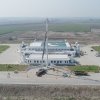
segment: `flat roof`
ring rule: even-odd
[[[35,47],[41,47],[42,43],[42,41],[36,41],[38,42],[34,41],[36,42],[30,43],[30,46]]]
[[[48,47],[62,48],[70,48],[70,44],[67,42],[63,40],[49,40],[48,43]],[[32,43],[30,43],[30,46],[33,47],[43,47],[43,41],[35,41]]]
[[[65,59],[66,60],[70,60],[69,56],[64,54],[48,54],[48,59],[62,59],[60,60]],[[25,59],[37,59],[42,60],[42,54],[32,54],[27,58]],[[45,53],[44,55],[44,59],[47,59],[47,57]]]

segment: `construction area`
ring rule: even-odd
[[[37,77],[36,72],[38,72],[39,69],[41,69],[41,65],[40,67],[34,66],[30,66],[29,64],[29,67],[24,71],[18,71],[18,73],[17,74],[15,69],[15,71],[10,71],[4,72],[6,71],[0,72],[0,80],[3,80],[1,81],[0,82],[0,84],[58,84],[75,85],[100,85],[100,73],[89,73],[89,75],[87,76],[76,76],[72,73],[71,72],[67,67],[61,66],[59,67],[55,66],[50,69],[45,73],[43,74],[46,74],[41,76],[43,77]],[[19,52],[18,51],[18,46],[20,45],[16,44],[6,44],[10,46],[10,48],[5,51],[4,52],[0,54],[0,64],[19,64],[19,65],[21,64],[20,60],[21,58],[19,57],[21,57]],[[96,53],[97,53],[95,50],[91,51],[92,50],[91,45],[87,45],[89,46],[84,46],[80,48],[85,52],[85,55],[80,57],[81,58],[77,57],[75,59],[80,62],[81,65],[95,65],[100,66],[100,57],[96,57]],[[95,45],[97,45],[96,43]]]

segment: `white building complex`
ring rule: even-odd
[[[52,65],[50,64],[57,65],[75,65],[76,63],[76,62],[73,58],[73,57],[81,55],[80,54],[80,47],[78,43],[76,42],[73,46],[69,44],[65,39],[65,41],[63,40],[49,40],[48,43],[48,65]],[[44,42],[40,41],[33,41],[35,42],[28,44],[30,45],[22,43],[20,47],[21,54],[22,56],[22,60],[23,60],[22,62],[27,64],[36,65],[46,64],[46,54],[44,54],[44,57],[42,61],[42,58],[43,50],[46,51],[46,48],[44,48]]]
[[[78,43],[77,42],[72,46],[65,40],[66,41],[61,40],[57,40],[53,41],[55,40],[50,40],[48,43],[48,54],[54,53],[55,54],[68,54],[70,56],[76,57],[74,56],[79,56],[80,52],[80,47]],[[39,54],[43,53],[43,49],[45,49],[47,48],[43,48],[45,47],[43,45],[45,44],[41,41],[33,41],[35,42],[28,44],[30,45],[27,45],[23,43],[21,45],[21,52],[27,54],[34,54],[39,53],[37,54],[41,53]]]

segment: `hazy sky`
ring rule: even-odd
[[[100,17],[100,0],[0,0],[0,17]]]

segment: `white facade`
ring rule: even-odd
[[[68,55],[54,54],[49,54],[48,57],[48,65],[75,65],[75,61],[68,56]],[[44,58],[42,62],[42,55],[40,54],[31,54],[31,55],[27,57],[26,56],[25,63],[35,65],[39,65],[44,64],[45,66],[46,62],[46,55],[44,55]]]
[[[67,54],[74,57],[76,54],[77,51],[79,53],[80,52],[79,47],[78,45],[80,44],[74,44],[77,46],[73,47],[67,42],[65,41],[59,41],[55,40],[57,41],[49,41],[48,44],[48,54],[54,53],[55,54]],[[43,52],[43,48],[44,50],[43,46],[43,42],[41,41],[33,41],[35,42],[31,43],[28,45],[24,47],[23,48],[21,44],[21,52],[23,53],[30,54],[34,54],[36,53],[39,54],[37,53],[42,54]]]
[[[43,44],[43,42],[41,41],[33,41],[35,42],[28,44],[30,45],[25,45],[23,42],[20,47],[20,52],[22,56],[23,61],[22,62],[27,64],[38,65],[45,64],[49,63],[47,64],[49,65],[53,64],[54,65],[75,65],[75,60],[74,60],[69,57],[74,57],[80,53],[80,48],[78,43],[76,42],[73,47],[67,42],[65,41],[61,41],[55,40],[57,41],[49,41],[48,44],[48,62],[47,61],[46,55],[45,54],[44,57],[43,61],[42,59],[43,49],[45,50],[45,53],[43,54],[47,53],[46,52],[46,48],[44,48]]]

